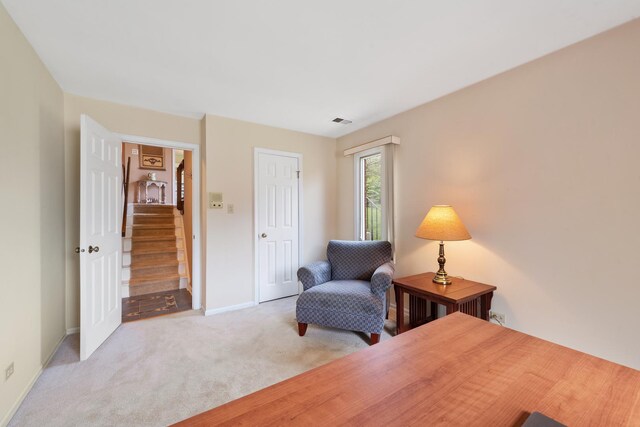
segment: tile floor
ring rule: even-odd
[[[191,310],[192,306],[191,294],[185,289],[168,291],[123,298],[122,303],[122,322],[128,322],[182,311]]]

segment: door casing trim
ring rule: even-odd
[[[202,196],[201,189],[201,173],[200,169],[201,162],[200,145],[196,144],[132,135],[123,134],[113,132],[125,142],[131,142],[145,145],[158,146],[166,148],[192,151],[193,159],[192,172],[193,186],[192,190],[193,200],[192,208],[193,212],[192,217],[192,267],[191,276],[192,298],[192,309],[197,310],[203,308],[203,292],[202,279],[204,272],[202,268],[202,256],[201,203]]]

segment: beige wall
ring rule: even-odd
[[[63,129],[63,93],[2,6],[0,5],[0,79],[0,136],[2,156],[0,171],[0,192],[2,199],[0,213],[0,269],[2,276],[0,288],[2,304],[0,311],[0,424],[4,426],[10,413],[65,334],[64,300],[64,152]],[[5,382],[4,373],[12,361],[16,372]]]
[[[188,118],[102,101],[85,98],[64,93],[64,102],[65,159],[66,165],[65,175],[66,235],[66,304],[66,320],[67,328],[79,327],[79,261],[73,250],[79,240],[79,192],[80,114],[87,114],[111,131],[129,135],[134,135],[195,144],[201,144],[200,120]]]
[[[206,159],[207,167],[206,192],[223,192],[225,206],[234,203],[235,213],[229,215],[226,208],[218,210],[210,209],[206,211],[207,225],[206,245],[207,283],[206,306],[208,310],[251,302],[254,298],[253,163],[254,147],[301,153],[303,157],[303,261],[307,262],[324,258],[327,241],[335,235],[335,196],[336,180],[335,139],[328,138],[213,116],[206,115]]]
[[[637,303],[640,299],[638,252],[640,247],[640,77],[640,19],[626,25],[347,136],[338,140],[339,217],[340,237],[353,238],[353,161],[339,154],[346,148],[391,134],[401,137],[402,145],[397,148],[397,276],[436,270],[437,244],[413,237],[415,230],[431,205],[442,203],[453,204],[473,237],[472,241],[446,243],[449,274],[498,285],[493,309],[506,314],[509,327],[640,369],[640,339]]]
[[[140,158],[139,154],[133,154],[131,150],[139,150],[139,144],[129,143],[124,142],[123,145],[123,161],[126,166],[128,156],[131,157],[130,176],[128,194],[128,203],[136,203],[138,192],[138,181],[142,179],[148,179],[148,173],[156,173],[157,181],[164,181],[167,183],[166,194],[166,204],[175,204],[173,200],[173,185],[175,173],[174,165],[172,163],[173,149],[167,148],[163,150],[165,164],[166,166],[165,170],[140,169]],[[149,194],[152,198],[157,196],[157,189],[155,186],[149,190]]]

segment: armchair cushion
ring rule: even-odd
[[[340,280],[326,282],[300,294],[298,304],[303,306],[306,302],[311,306],[321,309],[368,314],[377,314],[382,313],[384,304],[381,299],[376,297],[371,291],[369,282],[357,280]]]
[[[333,240],[329,242],[327,249],[327,258],[331,265],[331,280],[364,280],[369,281],[377,267],[392,260],[392,251],[391,244],[386,241],[345,241]]]
[[[385,314],[385,299],[377,296],[371,292],[370,282],[358,280],[334,280],[313,287],[301,293],[297,301],[296,314],[298,322],[318,324],[343,329],[379,333],[383,330]]]
[[[317,285],[322,284],[331,280],[331,266],[328,261],[319,261],[312,263],[300,268],[297,273],[298,278],[301,282],[305,291]]]

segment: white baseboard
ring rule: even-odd
[[[79,327],[75,327],[73,328],[69,328],[66,330],[66,334],[67,336],[70,335],[75,334],[80,332],[80,328]]]
[[[13,417],[28,394],[31,390],[36,382],[50,362],[53,357],[60,347],[64,340],[69,334],[67,329],[67,333],[65,333],[59,341],[47,359],[44,363],[32,378],[16,401],[6,416],[0,422],[1,427],[7,426],[10,421]]]
[[[218,308],[212,309],[203,310],[205,316],[207,316],[232,311],[238,310],[251,307],[258,305],[254,301],[251,301],[235,305]]]

